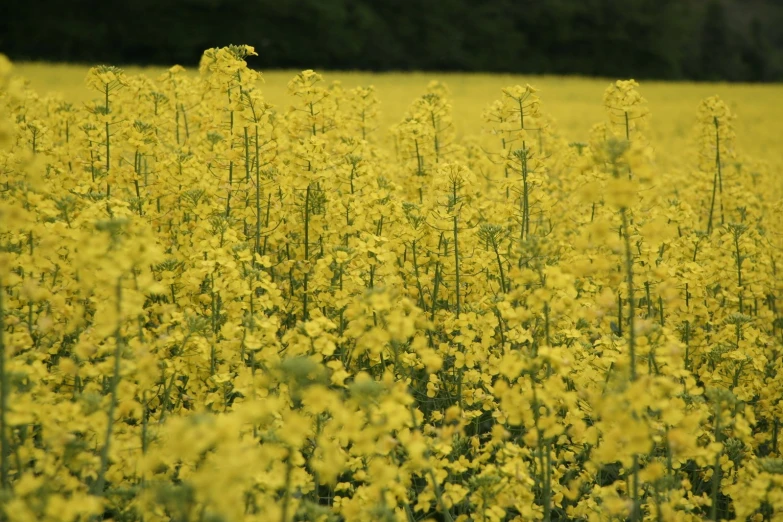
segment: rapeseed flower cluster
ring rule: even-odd
[[[261,74],[247,67],[250,46],[206,50],[196,76],[176,66],[154,80],[105,66],[90,69],[86,82],[97,98],[82,108],[34,92],[12,74],[10,61],[0,56],[0,505],[1,518],[11,521],[339,521],[610,521],[780,520],[783,515],[783,466],[780,430],[783,408],[782,201],[779,170],[736,149],[733,110],[715,96],[694,107],[694,139],[669,155],[648,133],[655,125],[636,81],[617,81],[604,94],[605,117],[581,143],[567,143],[546,111],[545,97],[530,85],[501,88],[472,136],[456,132],[448,86],[433,81],[387,134],[380,126],[380,103],[372,86],[347,88],[307,69],[288,83],[292,106],[276,107],[264,100]]]

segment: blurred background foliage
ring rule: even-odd
[[[250,65],[263,69],[290,68],[333,70],[403,71],[408,70],[502,72],[672,79],[743,81],[781,81],[783,74],[783,0],[283,0],[134,0],[118,2],[91,0],[39,0],[35,2],[13,0],[0,5],[0,50],[16,61],[33,60],[86,63],[195,65],[205,48],[237,43],[253,45],[260,55]]]

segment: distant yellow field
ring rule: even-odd
[[[555,118],[561,133],[570,140],[579,141],[585,140],[590,127],[605,116],[600,97],[611,80],[591,78],[490,74],[323,72],[319,70],[327,82],[339,81],[347,88],[359,85],[375,85],[381,104],[381,123],[383,130],[400,121],[411,100],[424,92],[429,81],[436,79],[447,84],[452,93],[454,120],[459,135],[472,133],[481,123],[482,110],[497,97],[503,86],[528,83],[539,89],[544,110]],[[648,102],[652,114],[650,135],[663,145],[669,140],[682,141],[694,124],[695,112],[701,99],[714,95],[720,96],[738,116],[736,126],[739,145],[750,154],[766,156],[768,160],[783,160],[780,145],[783,134],[783,84],[767,85],[655,82],[641,82],[641,90]],[[84,102],[94,98],[94,93],[85,87],[86,65],[24,63],[15,65],[16,73],[29,79],[32,87],[41,94],[61,94],[70,101]],[[263,73],[265,84],[262,89],[267,100],[274,105],[286,106],[291,102],[287,92],[287,83],[298,71],[272,71]],[[127,67],[126,72],[133,75],[142,74],[154,79],[167,69],[162,67]]]

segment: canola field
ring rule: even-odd
[[[670,84],[559,78],[522,79],[502,76],[416,75],[319,74],[309,71],[263,75],[247,67],[250,46],[206,50],[198,71],[13,65],[0,55],[0,520],[153,522],[314,521],[783,521],[783,276],[783,87]]]

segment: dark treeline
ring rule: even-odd
[[[309,68],[343,70],[419,70],[548,73],[647,78],[744,81],[780,81],[783,77],[783,0],[131,0],[127,1],[85,0],[8,0],[0,3],[0,50],[15,60],[39,60],[125,64],[196,64],[203,49],[235,43],[253,44],[260,56],[251,62],[258,68]]]

